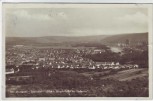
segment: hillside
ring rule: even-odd
[[[107,77],[103,77],[100,79],[106,79],[110,78],[119,80],[120,81],[127,81],[128,79],[128,81],[133,79],[140,78],[147,76],[148,76],[148,69],[144,68],[140,69],[132,69],[128,70],[120,71],[118,73],[111,75],[105,76]]]
[[[56,43],[65,44],[63,43],[69,44],[78,43],[82,42],[80,43],[89,42],[99,42],[105,38],[109,36],[103,35],[99,35],[101,36],[83,36],[75,37],[59,36],[53,36],[37,37],[6,37],[6,44],[9,45],[18,45],[16,44],[29,45],[44,44],[51,44]]]
[[[67,44],[69,45],[79,43],[85,43],[90,42],[106,44],[110,45],[114,45],[118,43],[126,43],[124,42],[128,39],[132,45],[135,44],[137,44],[139,42],[143,42],[147,43],[148,37],[148,33],[135,33],[133,34],[128,34],[112,35],[105,35],[89,36],[80,36],[74,37],[70,36],[72,37],[64,36],[52,36],[36,37],[6,37],[6,45],[15,45],[19,44],[26,45],[39,45],[43,44],[44,46],[44,44],[48,45],[55,44]]]
[[[88,72],[80,73],[83,75],[87,77],[94,77],[98,78],[102,80],[109,79],[113,79],[121,81],[129,81],[133,79],[139,78],[148,77],[148,69],[146,68],[142,68],[138,69],[132,69],[124,70],[113,72],[110,70],[98,72]]]
[[[129,40],[131,45],[134,45],[138,43],[139,42],[143,42],[148,43],[148,33],[136,33],[132,34],[128,34],[114,35],[106,38],[100,41],[106,44],[113,45],[120,43],[125,43],[126,40]]]

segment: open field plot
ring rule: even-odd
[[[139,78],[146,76],[148,76],[148,69],[129,69],[131,70],[119,71],[118,73],[104,77],[101,78],[104,79],[111,78],[116,79],[120,81],[132,80],[133,79],[137,78],[141,77]]]

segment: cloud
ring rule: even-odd
[[[68,18],[67,17],[67,15],[63,12],[49,12],[45,14],[40,12],[40,13],[35,14],[31,14],[26,10],[19,10],[15,11],[11,14],[13,15],[20,18],[24,19],[35,20],[44,20],[42,21],[47,20],[48,21],[49,20],[64,19]]]
[[[104,34],[104,30],[100,29],[96,28],[98,29],[85,28],[74,29],[76,28],[73,29],[69,32],[73,34],[72,35],[78,36],[79,34],[79,36],[90,35],[99,35]]]
[[[58,12],[58,17],[65,19],[67,19],[67,15],[63,12]]]
[[[28,19],[32,20],[30,19],[35,20],[50,20],[53,18],[46,14],[30,14],[28,11],[24,10],[16,10],[18,11],[14,11],[13,14],[14,16],[19,17],[24,19]]]
[[[131,23],[143,24],[147,24],[148,17],[146,17],[148,16],[140,12],[136,12],[135,14],[127,15],[121,16],[123,17],[119,17],[118,16],[117,21],[122,22],[129,23],[133,22]]]
[[[97,35],[115,34],[128,33],[133,33],[144,32],[148,31],[148,21],[147,23],[148,18],[147,13],[143,13],[142,10],[132,9],[102,9],[99,8],[91,9],[74,8],[70,9],[57,8],[55,9],[51,8],[47,9],[42,9],[36,8],[38,9],[33,9],[27,8],[29,9],[25,9],[21,8],[23,9],[10,9],[6,15],[7,16],[6,23],[6,31],[8,36],[54,36],[58,35],[58,36],[62,35],[73,36]]]

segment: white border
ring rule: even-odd
[[[60,2],[65,3],[153,3],[153,1],[151,0],[2,0],[2,2],[44,2],[49,3],[47,2],[52,2],[57,3],[55,2],[60,3],[62,3]]]
[[[150,19],[148,19],[150,23],[149,24],[149,68],[150,66],[149,71],[149,89],[150,87],[149,92],[150,96],[149,98],[139,97],[112,97],[79,97],[64,97],[44,98],[46,97],[40,98],[42,97],[36,98],[27,98],[30,100],[49,100],[47,99],[54,100],[73,100],[82,100],[80,99],[87,100],[113,100],[121,100],[125,99],[134,100],[142,99],[144,100],[148,99],[152,99],[152,76],[153,78],[152,71],[153,69],[151,67],[153,66],[152,57],[153,55],[152,44],[153,46],[152,41],[153,35],[152,31],[153,27],[152,22],[153,24],[153,13],[149,13]],[[63,0],[65,1],[59,0],[29,0],[23,1],[25,0],[2,0],[0,3],[0,22],[2,22],[2,3],[19,3],[34,3],[34,2],[39,4],[42,3],[63,3],[67,4],[76,3],[89,3],[87,4],[94,3],[153,3],[153,0],[128,0],[130,1],[124,0],[110,0],[112,1],[104,0],[103,1],[97,0],[82,0],[84,1],[78,0],[73,0],[75,1],[69,0]],[[0,42],[1,40],[0,47],[3,49],[0,49],[0,54],[1,58],[0,59],[0,63],[2,68],[4,67],[5,55],[4,56],[5,50],[5,42],[4,44],[5,39],[5,35],[3,33],[3,36],[0,37]],[[25,98],[4,98],[5,94],[1,92],[0,95],[4,94],[3,97],[3,99],[8,100],[26,100]],[[2,86],[1,84],[0,91],[4,90],[2,88],[2,87],[5,88],[3,84],[2,84],[5,79],[5,77],[1,77],[3,75],[0,75],[1,78],[1,81],[0,79]],[[2,23],[0,23],[0,30],[1,36],[2,34]],[[153,6],[151,6],[149,12],[153,12]],[[1,74],[4,73],[0,68],[0,72]],[[3,50],[3,54],[2,52]]]

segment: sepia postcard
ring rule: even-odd
[[[2,14],[3,28],[3,65],[2,69],[3,75],[3,83],[2,87],[3,91],[3,96],[5,99],[10,98],[30,98],[83,98],[114,99],[118,98],[139,99],[152,99],[152,41],[153,5],[151,4],[90,4],[80,3],[76,4],[66,3],[4,3],[2,6],[3,10]]]

